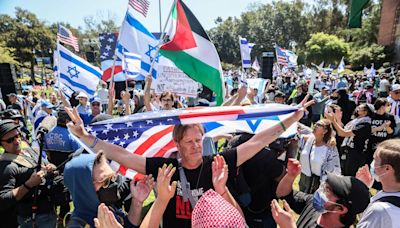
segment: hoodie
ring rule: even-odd
[[[75,208],[72,214],[72,217],[77,217],[83,220],[87,223],[92,227],[94,227],[94,223],[93,219],[97,217],[97,209],[100,203],[95,190],[93,183],[92,173],[93,165],[94,160],[96,156],[95,154],[82,154],[74,158],[66,164],[64,172],[64,182],[66,186],[70,191]]]

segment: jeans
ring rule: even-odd
[[[44,214],[40,214],[36,215],[36,227],[39,228],[55,228],[57,224],[57,217],[55,213],[46,213]],[[32,219],[29,217],[24,217],[18,216],[18,220],[19,226],[21,228],[32,228]]]

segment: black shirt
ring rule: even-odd
[[[282,162],[276,158],[276,154],[268,149],[264,149],[258,153],[253,157],[244,163],[241,167],[243,170],[244,177],[247,183],[250,188],[251,201],[248,207],[251,211],[256,212],[263,212],[263,216],[267,216],[271,215],[271,210],[270,206],[271,200],[276,198],[276,193],[277,181],[274,180],[284,172],[284,166]]]
[[[387,121],[391,121],[390,126],[394,131],[394,129],[396,126],[396,124],[394,116],[390,114],[386,113],[385,112],[382,116],[376,113],[372,116],[371,128],[379,127]],[[370,140],[371,145],[373,146],[383,141],[392,137],[393,135],[393,133],[389,134],[386,130],[387,129],[383,129],[383,130],[372,133],[372,136]]]
[[[10,105],[6,108],[9,109],[15,109],[19,111],[23,110],[22,109],[22,107],[17,103],[15,103]]]
[[[344,142],[349,150],[356,151],[359,153],[365,153],[367,149],[370,137],[371,137],[371,124],[367,122],[363,122],[358,124],[352,129],[354,136],[349,137],[349,139],[347,138],[344,139]]]
[[[177,181],[177,187],[175,195],[169,202],[163,216],[163,228],[173,227],[173,228],[177,227],[181,228],[186,227],[191,227],[191,216],[193,208],[192,208],[189,200],[185,202],[183,198],[177,159],[153,157],[151,158],[146,158],[146,174],[152,174],[153,176],[157,176],[159,167],[161,167],[165,164],[171,164],[178,169],[174,174],[171,181]],[[213,189],[212,178],[212,167],[213,155],[209,156],[203,156],[203,161],[202,165],[195,169],[190,170],[188,169],[184,169],[185,175],[190,185],[191,192],[194,199],[199,199],[203,193],[210,189]],[[237,155],[236,147],[221,153],[227,163],[229,171],[229,178],[233,178],[232,176],[236,173]]]

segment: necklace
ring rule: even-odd
[[[202,172],[204,161],[202,161],[200,172],[197,179],[196,188],[197,190],[199,182]]]

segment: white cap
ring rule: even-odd
[[[396,84],[392,85],[391,91],[395,91],[400,90],[400,84]]]
[[[77,98],[84,97],[82,98],[87,98],[88,100],[88,97],[86,93],[85,92],[81,92],[75,97]]]

